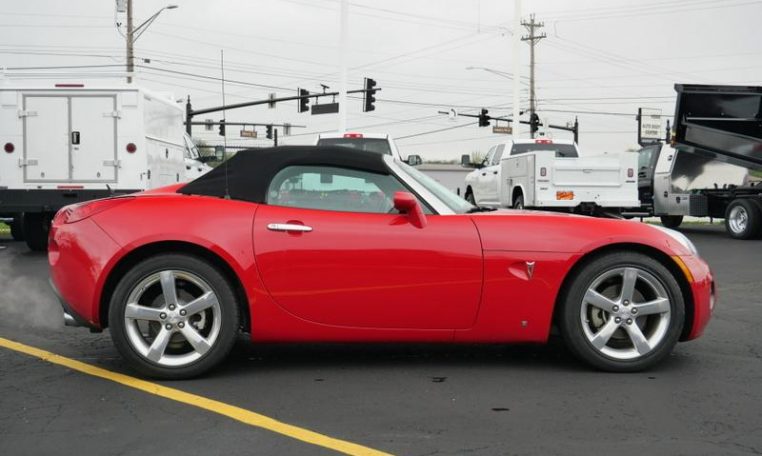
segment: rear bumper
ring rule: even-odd
[[[685,256],[680,257],[690,272],[693,279],[690,284],[693,300],[693,314],[692,323],[689,330],[687,329],[682,340],[691,340],[700,337],[703,333],[711,318],[716,302],[716,296],[714,279],[709,266],[700,258],[693,256]]]
[[[70,316],[70,322],[96,330],[100,329],[104,326],[100,316],[100,298],[109,260],[115,257],[120,247],[92,220],[92,217],[72,224],[59,224],[54,222],[50,232],[48,251],[48,260],[50,268],[51,285],[58,296],[65,313]]]
[[[61,306],[62,307],[64,322],[66,326],[75,327],[87,327],[93,332],[101,332],[101,329],[93,325],[73,310],[61,295],[51,279],[49,283]]]

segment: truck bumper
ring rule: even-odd
[[[65,206],[95,199],[127,194],[142,191],[141,189],[113,190],[103,189],[32,189],[28,190],[10,189],[0,187],[0,213],[39,212],[54,212]]]

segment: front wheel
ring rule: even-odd
[[[578,358],[599,369],[614,372],[633,372],[650,368],[669,355],[676,343],[683,328],[685,310],[683,296],[674,275],[661,263],[650,257],[639,253],[617,252],[601,256],[587,263],[573,277],[561,304],[559,320],[562,335],[568,347]]]
[[[125,359],[136,370],[151,377],[167,379],[185,379],[202,374],[224,359],[233,346],[238,326],[238,305],[231,285],[217,269],[197,257],[179,254],[166,254],[150,258],[136,265],[121,279],[112,296],[109,312],[109,324],[114,344]]]

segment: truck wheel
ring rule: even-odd
[[[31,251],[47,251],[48,234],[50,226],[50,219],[48,215],[44,213],[25,213],[23,220],[23,237]]]
[[[13,240],[18,241],[24,241],[23,228],[23,215],[19,214],[19,215],[15,216],[13,220],[10,225],[11,233]]]
[[[524,200],[523,195],[520,194],[514,199],[513,204],[513,208],[516,209],[523,210],[524,208]]]
[[[673,229],[678,228],[681,224],[683,220],[683,216],[679,215],[665,215],[660,217],[661,224],[665,227]]]
[[[748,199],[736,199],[731,202],[726,211],[725,218],[726,229],[730,236],[736,239],[750,239],[755,237],[762,233],[762,211],[758,205],[753,201]]]

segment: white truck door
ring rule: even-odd
[[[116,127],[117,117],[113,114],[116,110],[116,101],[114,96],[83,96],[71,98],[71,144],[72,180],[78,182],[116,182]]]
[[[500,163],[505,146],[502,144],[497,146],[492,156],[490,161],[482,171],[483,193],[482,197],[484,201],[494,204],[498,204],[499,188],[501,184],[500,179]]]
[[[24,108],[23,118],[24,138],[24,182],[68,181],[70,171],[69,152],[68,99],[64,96],[41,96],[25,95],[23,100]]]

